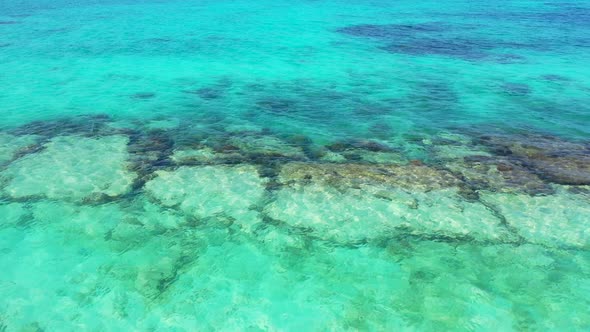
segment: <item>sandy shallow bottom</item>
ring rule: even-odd
[[[451,146],[431,152],[438,157],[442,151],[469,151],[460,159],[453,153],[432,166],[415,161],[383,163],[320,159],[304,161],[295,144],[279,157],[276,138],[257,138],[274,142],[264,152],[248,138],[238,148],[197,146],[166,149],[162,139],[147,142],[120,134],[91,137],[72,135],[48,138],[22,137],[4,142],[5,160],[0,176],[3,182],[0,231],[1,263],[5,268],[0,278],[0,326],[9,330],[300,330],[313,326],[319,330],[443,330],[460,327],[465,330],[556,330],[589,328],[590,254],[590,191],[587,185],[569,185],[542,181],[532,171],[523,182],[509,182],[524,169],[504,165],[507,161],[478,146]],[[374,155],[375,145],[355,145],[331,154]],[[475,180],[484,175],[490,183],[472,182],[464,174]],[[468,163],[473,154],[479,157],[477,166]],[[486,167],[490,157],[501,166]]]

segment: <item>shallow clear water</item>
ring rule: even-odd
[[[586,1],[503,1],[493,4],[482,1],[299,1],[235,1],[20,0],[0,2],[0,282],[0,331],[245,330],[569,331],[590,329],[590,69],[590,4]]]

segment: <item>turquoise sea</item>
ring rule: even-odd
[[[590,331],[590,1],[457,0],[441,1],[347,0],[0,0],[0,331]]]

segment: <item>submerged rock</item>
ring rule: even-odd
[[[327,149],[333,152],[343,152],[349,150],[353,150],[357,149],[362,150],[366,150],[372,152],[390,152],[397,151],[396,149],[384,143],[372,140],[348,140],[342,141],[335,142],[326,146]]]
[[[586,249],[590,248],[590,200],[587,196],[569,193],[562,188],[556,194],[548,196],[538,196],[534,197],[524,194],[509,194],[484,192],[480,195],[482,200],[496,207],[505,218],[507,223],[529,242],[554,247],[576,247]]]
[[[81,242],[89,244],[94,243],[104,244],[109,234],[124,218],[127,211],[122,209],[120,205],[111,203],[98,205],[85,205],[72,202],[67,202],[52,200],[41,200],[31,204],[31,210],[35,221],[42,224],[51,225],[52,229],[57,230],[63,237],[64,241],[70,241],[73,243]],[[132,242],[127,242],[124,247],[129,247]]]
[[[127,171],[128,158],[127,145],[128,139],[123,136],[110,136],[94,139],[75,136],[61,136],[53,139],[45,145],[45,149],[40,152],[27,155],[12,163],[0,176],[6,183],[3,192],[12,198],[43,197],[76,201],[81,201],[104,195],[108,197],[115,197],[125,193],[129,190],[136,174]]]
[[[46,139],[58,136],[75,135],[92,137],[96,136],[117,134],[118,130],[108,125],[111,121],[110,116],[103,114],[92,114],[90,115],[84,115],[52,120],[36,121],[31,122],[11,130],[9,134],[20,136],[33,135],[41,137]]]
[[[330,144],[325,147],[328,151],[321,156],[320,160],[328,162],[362,162],[378,164],[403,164],[407,162],[407,158],[403,154],[401,150],[381,142],[370,140],[346,140],[344,141],[338,141]]]
[[[217,166],[181,167],[173,171],[156,171],[156,177],[145,185],[145,189],[148,194],[161,204],[168,207],[176,207],[187,214],[199,219],[214,217],[224,219],[229,218],[238,223],[247,223],[257,218],[257,214],[254,210],[257,204],[260,204],[263,197],[267,180],[260,177],[256,168],[249,165],[239,166]]]
[[[531,168],[542,178],[554,183],[568,185],[590,185],[590,155],[577,155],[579,156],[557,157],[553,157],[537,158],[526,161],[526,165]]]
[[[10,203],[6,204],[0,204],[0,229],[7,227],[12,227],[21,221],[22,218],[27,214],[27,210],[25,208],[24,204],[18,203]]]
[[[200,237],[183,232],[179,232],[151,238],[131,250],[122,251],[118,259],[101,266],[101,273],[106,278],[115,278],[137,292],[150,301],[156,301],[165,296],[170,288],[177,280],[180,274],[199,258],[199,254],[208,243]]]
[[[173,152],[174,142],[167,130],[152,130],[148,132],[135,131],[130,134],[130,140],[128,146],[128,150],[130,154],[130,158],[129,169],[135,172],[139,175],[137,186],[143,184],[152,173],[157,170],[172,166],[172,162],[169,158]]]
[[[520,137],[522,136],[493,136],[491,137],[483,137],[482,141],[493,148],[496,152],[507,156],[519,162],[525,167],[529,169],[541,178],[554,183],[566,185],[586,185],[590,184],[590,148],[582,143],[564,141],[554,137],[534,136]]]
[[[14,159],[26,154],[30,151],[35,151],[37,148],[37,144],[39,137],[31,135],[19,136],[15,136],[8,134],[0,133],[0,166]]]
[[[178,165],[187,165],[210,164],[220,160],[220,156],[214,150],[208,147],[204,147],[199,149],[183,149],[175,150],[170,159]]]
[[[231,146],[233,146],[240,150],[242,154],[254,156],[269,157],[281,157],[291,159],[306,159],[305,155],[300,147],[295,145],[292,145],[273,136],[261,135],[252,136],[248,135],[246,136],[230,138],[227,143]]]
[[[340,190],[324,184],[312,183],[304,186],[289,186],[279,191],[275,201],[266,206],[264,211],[269,217],[283,222],[293,227],[305,229],[312,236],[345,244],[351,244],[374,240],[391,238],[399,234],[410,234],[436,238],[438,237],[452,239],[468,238],[480,241],[509,240],[510,236],[497,217],[481,203],[463,201],[457,193],[457,188],[440,189],[427,192],[416,192],[376,185]]]
[[[443,170],[439,170],[426,166],[407,165],[403,166],[397,165],[378,165],[349,163],[343,164],[321,164],[299,163],[290,163],[283,166],[279,175],[279,179],[283,184],[313,182],[343,187],[352,187],[364,184],[373,184],[384,185],[419,191],[425,191],[450,187],[460,185],[460,181],[450,173]]]
[[[564,82],[570,81],[570,79],[568,77],[560,75],[554,74],[544,74],[546,75],[542,75],[540,78],[547,81]]]
[[[497,192],[516,192],[527,193],[532,195],[545,194],[549,194],[553,192],[551,186],[540,178],[534,173],[517,162],[508,158],[499,157],[477,156],[463,157],[463,161],[457,160],[445,163],[445,167],[462,179],[471,188],[477,190],[485,189]]]
[[[307,160],[307,153],[298,145],[294,144],[290,144],[274,136],[258,134],[243,134],[230,137],[220,137],[216,139],[209,139],[201,143],[190,146],[183,146],[174,151],[172,158],[178,165],[221,164],[232,164],[245,163],[261,165],[266,165],[278,162],[284,162],[296,160]]]
[[[485,157],[490,157],[493,155],[481,147],[470,145],[457,145],[437,144],[430,149],[436,160],[445,161],[455,161],[460,160],[467,157],[478,157],[476,156]]]

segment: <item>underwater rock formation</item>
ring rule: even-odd
[[[185,213],[198,219],[215,218],[226,221],[246,224],[259,221],[255,209],[264,196],[266,179],[260,177],[256,168],[250,165],[230,166],[223,166],[181,167],[173,171],[156,171],[156,177],[145,185],[146,193],[164,206],[177,208]]]
[[[129,169],[139,175],[134,187],[141,187],[153,174],[157,170],[171,166],[172,163],[169,158],[173,151],[174,146],[174,142],[166,130],[161,130],[150,130],[146,132],[142,131],[132,131],[129,136],[128,150],[130,154],[130,158]]]
[[[516,161],[500,157],[478,156],[465,156],[462,161],[454,161],[446,163],[445,167],[464,181],[470,188],[478,190],[485,189],[497,192],[519,192],[534,195],[551,194],[553,190],[550,185]]]
[[[107,125],[111,122],[111,118],[107,115],[101,114],[91,114],[51,120],[38,121],[34,121],[13,129],[9,133],[17,136],[30,135],[35,135],[47,139],[57,136],[77,135],[82,136],[91,137],[103,135],[112,135],[118,133],[118,130]]]
[[[481,203],[464,201],[459,193],[460,182],[449,173],[424,166],[407,165],[407,166],[347,164],[314,164],[291,163],[284,165],[277,180],[284,185],[276,194],[276,199],[264,207],[265,214],[272,219],[284,222],[288,225],[306,230],[313,236],[342,243],[356,243],[392,237],[400,233],[427,236],[458,238],[466,237],[480,241],[500,240],[513,242],[515,238],[502,225],[502,220]]]
[[[287,163],[282,167],[277,179],[280,185],[274,200],[264,207],[265,215],[275,220],[303,230],[311,236],[344,244],[350,244],[389,238],[402,234],[453,239],[467,238],[478,241],[516,241],[516,237],[504,226],[502,219],[486,206],[477,201],[466,201],[460,196],[462,183],[449,172],[419,165],[320,164],[300,163]]]
[[[509,194],[484,192],[480,195],[482,200],[497,207],[510,225],[524,238],[531,243],[546,245],[552,247],[570,247],[586,249],[590,248],[590,197],[570,193],[561,188],[554,195],[533,197],[525,194]]]
[[[0,204],[0,216],[2,216],[0,219],[0,229],[6,227],[10,227],[16,225],[27,213],[25,208],[23,204],[19,203],[9,203],[7,204]]]
[[[175,282],[184,269],[188,268],[192,262],[199,258],[197,254],[207,243],[199,237],[186,234],[174,233],[158,240],[148,239],[142,244],[131,250],[124,251],[121,255],[121,259],[101,268],[103,273],[110,278],[115,278],[124,283],[128,283],[130,288],[135,290],[149,301],[157,300],[164,296],[166,292]],[[147,251],[151,255],[145,255]]]
[[[212,149],[208,147],[204,147],[199,149],[181,149],[175,150],[173,154],[170,158],[174,162],[178,165],[189,165],[210,164],[217,163],[215,162],[223,158]]]
[[[15,136],[8,134],[4,133],[0,133],[0,166],[10,161],[16,157],[26,154],[30,151],[33,151],[37,149],[37,145],[38,137],[30,135],[20,136]]]
[[[482,138],[482,142],[488,145],[498,154],[507,156],[516,160],[536,174],[541,178],[554,183],[566,185],[586,185],[590,184],[590,147],[582,143],[564,141],[554,137],[534,136],[527,136],[523,137],[513,136],[486,136]]]
[[[249,135],[240,137],[230,138],[227,142],[230,146],[234,146],[244,154],[251,156],[272,157],[276,157],[290,159],[305,159],[305,156],[303,152],[299,147],[291,145],[273,136],[261,135]]]
[[[88,138],[76,136],[60,136],[53,139],[44,145],[45,149],[39,152],[27,155],[10,164],[0,175],[2,179],[6,184],[3,189],[4,194],[16,199],[31,197],[43,197],[76,201],[101,199],[102,196],[114,197],[124,194],[129,190],[136,175],[126,170],[128,157],[127,146],[128,138],[123,136],[109,136],[98,138]]]
[[[417,191],[426,191],[451,187],[460,185],[461,181],[447,171],[435,169],[427,166],[407,165],[378,165],[349,163],[345,164],[301,163],[288,163],[282,167],[279,177],[280,182],[286,184],[300,183],[305,184],[311,182],[340,187],[353,187],[361,185],[381,185]]]
[[[261,165],[268,165],[273,163],[307,159],[307,155],[305,150],[296,144],[290,144],[277,137],[252,133],[254,134],[238,134],[228,137],[210,138],[205,142],[188,146],[179,147],[170,158],[179,165],[220,164],[232,164],[245,163]]]

